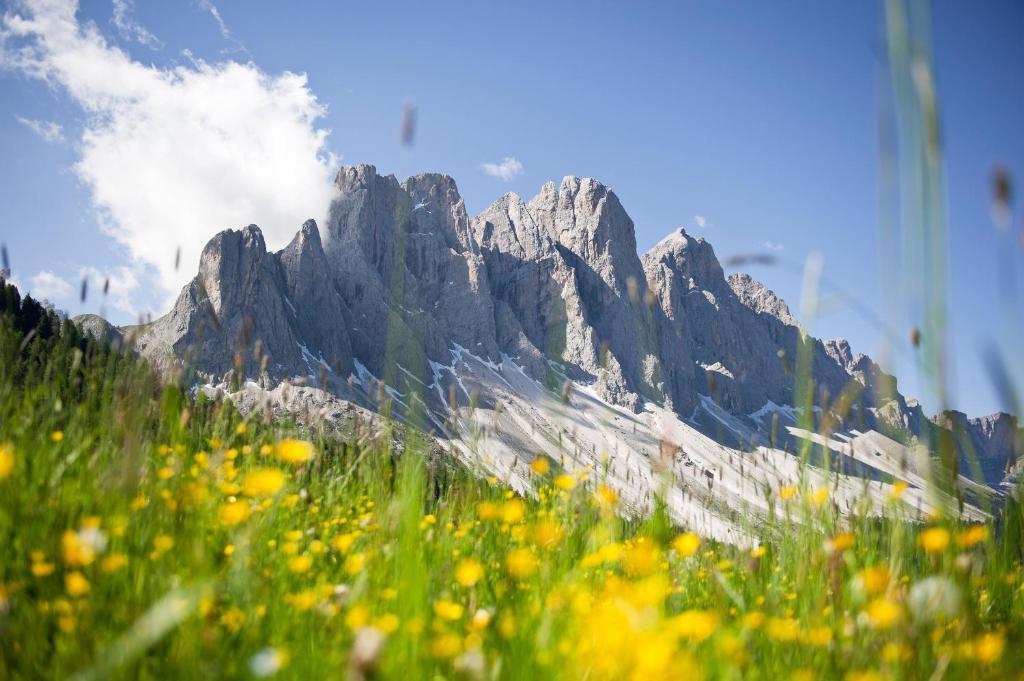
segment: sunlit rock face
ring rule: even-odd
[[[856,434],[876,430],[909,447],[955,427],[968,435],[957,448],[960,472],[970,472],[968,448],[981,462],[981,478],[994,485],[1013,461],[1019,428],[1006,414],[974,419],[954,414],[931,420],[898,392],[896,380],[841,338],[824,342],[805,335],[785,301],[745,273],[726,275],[710,243],[679,229],[639,256],[633,222],[612,189],[594,179],[570,177],[543,185],[530,201],[508,193],[471,219],[452,177],[430,173],[399,180],[366,164],[340,168],[327,224],[305,222],[285,249],[270,253],[257,226],[220,232],[204,248],[199,269],[167,315],[130,333],[136,347],[164,370],[184,371],[194,382],[212,384],[247,381],[267,390],[296,381],[369,407],[388,399],[400,417],[414,414],[424,428],[451,437],[452,415],[469,406],[487,410],[517,398],[508,368],[567,403],[572,391],[641,417],[654,407],[735,450],[794,445],[806,426]],[[797,376],[801,366],[809,366],[811,413],[798,403]],[[552,432],[555,442],[569,436]]]

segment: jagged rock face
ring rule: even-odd
[[[340,194],[331,207],[326,250],[331,272],[345,302],[354,313],[352,334],[354,354],[374,373],[385,373],[397,361],[420,378],[426,377],[426,360],[446,361],[451,343],[459,344],[485,357],[497,357],[493,303],[481,258],[470,235],[468,215],[452,178],[435,174],[416,176],[401,184],[392,176],[380,177],[371,165],[344,167],[335,179]]]
[[[779,404],[794,404],[793,383],[800,330],[777,316],[763,311],[758,305],[769,300],[766,290],[750,278],[733,282],[742,290],[739,296],[726,280],[710,243],[679,230],[659,243],[643,257],[648,281],[668,321],[665,335],[689,348],[694,361],[692,380],[688,386],[684,374],[674,381],[674,390],[692,390],[696,384],[729,411],[742,414],[754,412],[769,401]],[[845,383],[850,377],[816,345],[814,349],[814,369],[817,380],[828,385]]]
[[[960,472],[972,477],[975,467],[980,468],[983,479],[990,484],[996,484],[1012,471],[1020,453],[1019,449],[1024,440],[1024,431],[1019,428],[1016,419],[1004,412],[976,418],[968,418],[964,413],[956,411],[947,411],[937,415],[933,420],[937,426],[961,435],[960,439],[956,443]]]
[[[301,228],[290,244],[278,254],[285,279],[288,307],[297,334],[307,348],[314,349],[318,356],[323,357],[335,372],[348,372],[352,371],[352,346],[348,331],[352,321],[352,313],[335,285],[316,223],[309,219]]]
[[[766,314],[778,319],[788,326],[797,326],[798,322],[791,314],[788,305],[773,292],[745,273],[734,273],[727,280],[730,287],[742,304],[760,314]],[[845,340],[839,339],[841,343],[845,344],[845,351],[849,354],[849,345]],[[828,352],[828,346],[826,342],[826,349]]]
[[[294,316],[290,311],[284,270],[276,257],[268,252],[261,232],[254,224],[240,231],[227,230],[215,236],[202,251],[198,276],[184,288],[171,312],[151,325],[138,339],[138,347],[143,354],[154,357],[162,367],[192,365],[213,376],[221,376],[238,365],[246,375],[259,376],[264,368],[264,355],[268,375],[278,379],[308,371],[301,349],[301,339],[293,325]]]
[[[216,235],[204,249],[197,277],[184,288],[170,313],[138,331],[137,348],[163,368],[190,367],[216,383],[233,369],[269,385],[300,376],[337,395],[361,399],[381,390],[380,381],[397,390],[395,399],[408,399],[413,386],[446,409],[451,398],[468,403],[475,388],[460,379],[455,365],[471,356],[487,367],[510,356],[526,375],[560,391],[567,379],[589,387],[605,402],[636,411],[653,401],[706,430],[705,419],[726,423],[738,447],[764,437],[767,413],[783,414],[794,424],[794,383],[799,347],[806,347],[815,384],[814,403],[828,410],[842,393],[849,405],[834,423],[859,430],[878,429],[902,441],[935,437],[936,430],[917,405],[900,396],[895,379],[841,338],[825,342],[804,336],[786,303],[747,274],[726,276],[710,244],[679,229],[639,258],[633,224],[613,191],[595,180],[566,177],[559,186],[548,182],[530,202],[508,193],[471,221],[452,178],[438,174],[417,175],[400,182],[368,165],[342,167],[336,178],[338,193],[323,232],[308,220],[284,249],[272,254],[255,226]],[[997,416],[961,424],[982,456],[986,479],[997,479],[1019,434],[1014,425]],[[357,375],[360,392],[350,386]]]
[[[574,274],[548,234],[536,221],[521,198],[515,194],[506,194],[472,221],[473,236],[485,261],[490,289],[495,299],[497,341],[502,351],[529,367],[534,374],[543,373],[546,358],[567,362],[590,346],[582,341],[578,334],[573,336],[574,348],[567,347],[569,315],[567,308],[576,303],[576,284]]]
[[[615,403],[636,407],[643,398],[659,400],[662,396],[653,314],[642,303],[646,283],[636,250],[633,224],[612,191],[594,180],[566,177],[559,188],[548,182],[528,205],[515,194],[507,194],[473,220],[473,236],[480,245],[494,296],[508,309],[497,330],[504,352],[532,357],[538,353],[567,365],[572,375],[596,382],[599,393]],[[529,341],[536,352],[523,347],[522,337]]]

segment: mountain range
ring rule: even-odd
[[[726,276],[710,242],[679,229],[639,256],[632,221],[613,190],[594,179],[569,177],[545,184],[529,202],[511,192],[471,219],[453,179],[443,174],[420,174],[401,181],[366,164],[340,168],[326,225],[306,221],[286,248],[272,253],[256,225],[220,232],[203,249],[198,274],[181,292],[169,313],[147,325],[117,329],[92,316],[78,321],[93,333],[124,338],[161,370],[202,389],[221,391],[243,408],[303,409],[306,418],[328,421],[350,404],[391,412],[430,433],[442,446],[522,490],[531,489],[530,460],[544,454],[568,471],[599,476],[618,491],[627,510],[643,511],[662,492],[677,520],[729,541],[743,541],[745,517],[768,513],[776,490],[790,484],[827,486],[835,504],[885,503],[896,479],[910,484],[905,503],[923,514],[941,504],[981,516],[978,500],[995,494],[1014,463],[1022,434],[1015,419],[1004,413],[974,419],[952,411],[931,418],[898,391],[897,380],[841,339],[820,341],[805,334],[784,301],[746,273]],[[925,489],[937,470],[952,471],[939,497]],[[799,464],[809,455],[811,474]],[[948,466],[935,466],[944,451]]]

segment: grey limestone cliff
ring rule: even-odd
[[[195,371],[206,382],[246,378],[271,387],[298,378],[347,399],[370,394],[370,376],[407,409],[416,396],[447,407],[488,399],[485,387],[469,385],[459,378],[456,364],[470,355],[490,367],[507,359],[557,393],[569,382],[590,387],[601,400],[636,412],[654,403],[697,425],[727,424],[733,446],[751,446],[767,438],[765,414],[795,419],[795,366],[801,353],[810,363],[816,412],[828,412],[839,428],[882,431],[904,442],[928,437],[934,425],[914,402],[899,395],[896,380],[842,339],[823,341],[807,336],[784,301],[747,274],[726,275],[709,242],[678,229],[641,257],[637,252],[634,225],[612,189],[591,178],[565,177],[559,185],[549,181],[530,201],[508,193],[471,220],[452,177],[427,173],[401,181],[368,165],[341,167],[336,178],[337,193],[324,226],[307,220],[284,250],[270,253],[257,226],[220,232],[203,249],[198,275],[183,289],[170,313],[138,331],[137,348],[163,369]],[[953,419],[981,455],[985,478],[994,481],[1013,458],[1020,432],[1005,414],[979,419]]]

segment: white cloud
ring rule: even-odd
[[[222,54],[227,54],[235,52],[248,52],[243,43],[230,31],[220,13],[219,9],[209,0],[198,0],[198,4],[200,8],[210,13],[216,22],[219,28],[221,36],[224,40],[233,43],[234,47],[222,49]]]
[[[109,304],[115,309],[134,317],[141,312],[133,299],[133,295],[139,284],[138,274],[129,267],[117,267],[107,270],[100,270],[94,267],[89,266],[80,268],[79,277],[88,282],[88,292],[89,300],[98,299],[104,304]]]
[[[164,43],[135,20],[132,15],[134,11],[134,0],[113,0],[113,11],[112,22],[122,37],[129,39],[156,50],[164,48]]]
[[[109,44],[92,22],[78,22],[76,0],[21,0],[0,19],[0,66],[42,80],[64,91],[88,114],[75,171],[88,186],[103,230],[127,249],[134,271],[155,277],[158,288],[168,300],[197,270],[202,246],[217,231],[254,222],[260,225],[271,248],[284,246],[306,218],[323,219],[333,195],[331,176],[335,160],[325,144],[328,131],[316,125],[326,111],[309,88],[305,74],[269,75],[252,64],[195,62],[166,69],[134,61],[123,51]],[[181,248],[180,267],[175,268],[175,253]]]
[[[524,169],[522,163],[514,157],[506,157],[499,163],[483,163],[481,167],[485,173],[491,176],[499,178],[504,181],[510,181],[522,173]]]
[[[74,290],[71,284],[61,277],[48,270],[42,270],[30,279],[29,293],[38,300],[46,299],[52,301],[66,300],[70,298]]]
[[[698,228],[702,230],[706,228],[707,224],[706,217],[699,215],[695,215],[693,219]]]
[[[64,141],[63,131],[61,126],[55,122],[30,119],[24,118],[20,116],[16,116],[16,120],[30,130],[44,141],[48,143],[55,143]]]
[[[776,252],[784,250],[784,245],[775,242],[769,241],[765,241],[760,244],[765,250]]]

